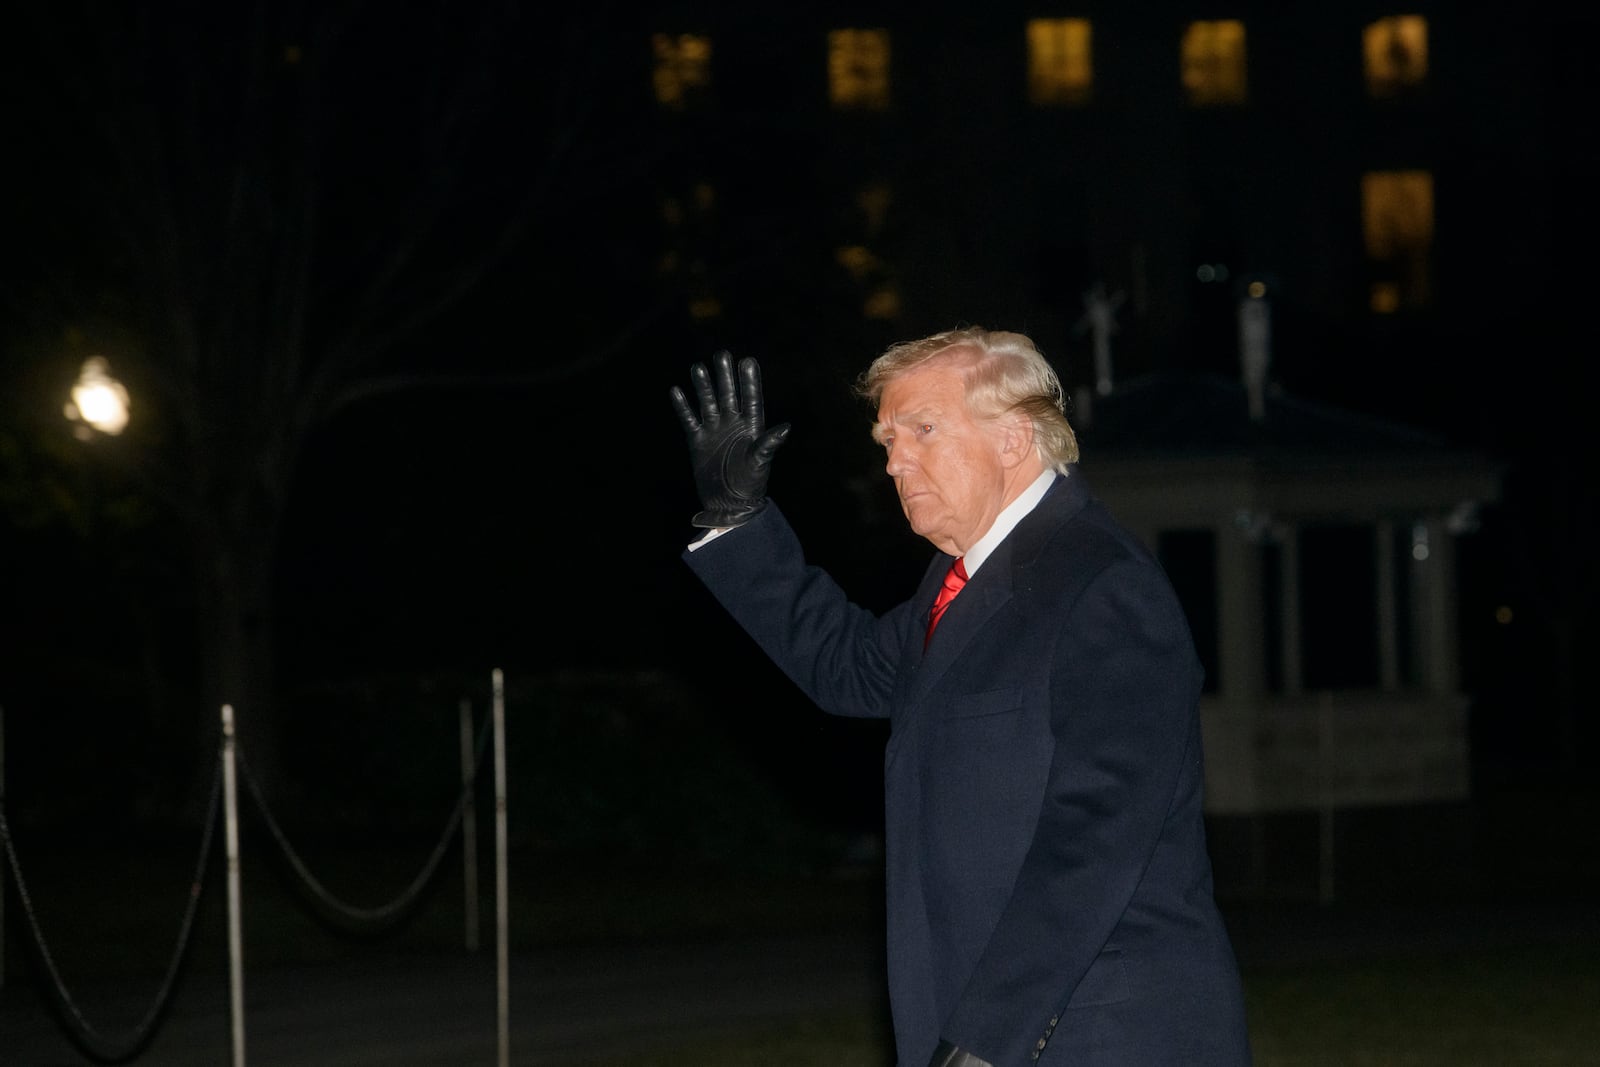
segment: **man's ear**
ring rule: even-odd
[[[1020,413],[1012,412],[1000,418],[998,426],[1001,442],[1001,460],[1003,465],[1009,468],[1019,465],[1034,451],[1034,428],[1031,420]]]

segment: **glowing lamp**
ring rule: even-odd
[[[126,387],[111,374],[108,361],[102,356],[92,356],[84,362],[78,378],[71,391],[71,400],[64,406],[64,414],[71,421],[79,424],[74,431],[81,438],[87,438],[92,430],[109,435],[119,435],[127,426],[129,419],[129,395]]]

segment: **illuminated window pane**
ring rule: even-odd
[[[656,98],[661,106],[674,110],[685,110],[695,95],[706,92],[710,85],[711,42],[708,37],[690,34],[672,35],[658,32],[652,39],[655,64],[653,81]]]
[[[828,61],[830,101],[833,107],[843,110],[886,110],[889,104],[890,64],[890,43],[888,31],[879,29],[843,29],[830,32]]]
[[[863,314],[865,318],[879,320],[893,320],[900,314],[900,301],[898,293],[891,284],[871,294],[863,305]]]
[[[1093,82],[1090,21],[1081,18],[1031,19],[1026,26],[1028,50],[1028,85],[1030,102],[1039,106],[1078,105],[1088,101]]]
[[[1421,16],[1388,16],[1370,24],[1364,29],[1363,42],[1365,76],[1369,95],[1376,98],[1392,97],[1422,85],[1426,79],[1428,63],[1427,20]]]
[[[1407,171],[1369,172],[1363,176],[1363,227],[1367,253],[1373,259],[1392,259],[1416,250],[1425,250],[1431,243],[1433,232],[1433,186],[1431,173],[1425,171]]]
[[[1239,20],[1193,21],[1185,32],[1181,46],[1181,80],[1190,106],[1207,106],[1243,104],[1247,96],[1245,28]]]
[[[1372,283],[1370,287],[1369,298],[1370,309],[1377,314],[1392,314],[1400,309],[1400,286],[1392,281],[1379,280]]]
[[[1424,170],[1369,172],[1362,178],[1362,218],[1365,249],[1373,276],[1370,300],[1373,311],[1386,312],[1427,304],[1429,297],[1429,275],[1434,223],[1434,195],[1432,174]]]

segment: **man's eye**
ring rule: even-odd
[[[917,426],[917,433],[920,435],[925,435],[931,432],[934,428],[932,424],[928,423],[924,423]]]

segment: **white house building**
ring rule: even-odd
[[[1251,380],[1174,373],[1140,378],[1076,398],[1085,476],[1099,496],[1161,556],[1185,604],[1208,677],[1203,703],[1208,816],[1251,834],[1264,814],[1287,812],[1319,813],[1318,896],[1334,893],[1333,814],[1338,809],[1461,802],[1470,796],[1468,704],[1460,683],[1455,539],[1473,529],[1477,510],[1499,497],[1502,470],[1492,459],[1413,428],[1297,399],[1264,385],[1264,360]],[[1267,863],[1256,841],[1249,864]]]

